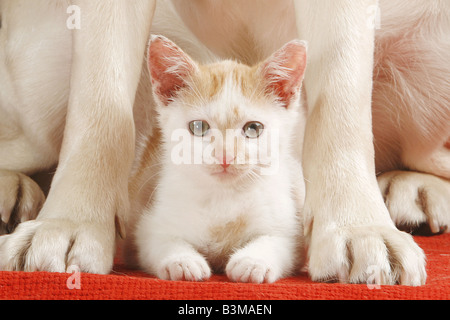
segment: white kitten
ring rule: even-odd
[[[166,38],[153,36],[149,51],[149,64],[155,98],[159,115],[160,131],[143,144],[143,149],[138,151],[140,158],[130,189],[135,201],[142,202],[134,207],[145,208],[137,224],[135,238],[138,262],[141,268],[163,279],[197,281],[208,279],[212,272],[225,272],[232,281],[257,283],[272,282],[289,275],[302,263],[300,211],[304,200],[304,189],[301,165],[294,159],[292,147],[301,122],[300,94],[306,63],[306,45],[299,41],[290,42],[263,63],[250,67],[230,61],[225,61],[209,65],[199,65]],[[155,168],[161,169],[158,175]]]

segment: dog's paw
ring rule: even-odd
[[[56,272],[63,273],[68,271],[72,266],[76,266],[81,272],[101,274],[108,274],[112,267],[114,251],[114,235],[103,224],[87,223],[77,223],[67,220],[49,219],[47,220],[37,220],[21,223],[12,234],[0,237],[0,270],[9,271],[25,271],[30,272],[39,271]]]
[[[450,232],[448,228],[450,225],[450,182],[431,175],[413,172],[394,171],[381,175],[378,179],[379,186],[392,219],[399,229],[415,234],[426,235],[432,235]]]
[[[232,257],[227,265],[226,269],[226,273],[228,277],[231,281],[237,282],[248,283],[260,284],[265,283],[273,283],[278,280],[281,276],[274,266],[271,265],[262,259],[258,259],[251,257],[241,256],[237,255]]]
[[[180,281],[201,281],[209,279],[211,275],[211,271],[209,266],[206,260],[199,254],[187,254],[185,255],[174,255],[167,258],[163,260],[160,266],[157,270],[157,276],[161,279],[165,280]]]
[[[371,226],[367,227],[329,228],[325,230],[313,230],[309,253],[309,273],[314,281],[338,281],[344,283],[361,283],[383,285],[399,284],[413,286],[424,285],[426,280],[425,259],[424,253],[414,241],[411,235],[400,231],[392,226]]]
[[[8,171],[0,170],[0,235],[11,233],[13,232],[19,223],[30,220],[35,219],[43,205],[45,200],[45,196],[39,186],[29,177],[19,173]]]

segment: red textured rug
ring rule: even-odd
[[[44,273],[0,272],[0,299],[19,300],[31,299],[58,300],[66,299],[85,300],[101,300],[106,299],[123,300],[274,300],[298,300],[309,299],[313,300],[362,299],[374,300],[387,299],[421,299],[450,299],[450,234],[428,238],[416,236],[416,240],[426,253],[427,257],[427,268],[428,276],[426,285],[418,288],[401,286],[382,286],[378,288],[370,288],[366,285],[353,285],[314,283],[305,275],[284,279],[274,284],[266,285],[238,284],[229,282],[225,276],[213,276],[209,281],[200,283],[174,282],[158,280],[143,273],[127,270],[118,262],[112,273],[107,276],[87,274],[58,274]]]

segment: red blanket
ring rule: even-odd
[[[306,274],[282,280],[274,284],[267,285],[239,284],[229,282],[225,276],[213,276],[209,281],[200,283],[172,282],[159,280],[140,272],[131,271],[126,269],[118,262],[110,275],[75,274],[54,274],[42,272],[36,273],[8,272],[0,272],[0,299],[87,299],[91,300],[106,299],[128,299],[179,300],[282,300],[315,299],[450,299],[450,234],[433,237],[416,237],[416,240],[426,253],[428,278],[425,286],[415,288],[402,286],[382,286],[378,288],[372,288],[366,285],[355,285],[315,283],[308,279]]]

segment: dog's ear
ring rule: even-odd
[[[178,90],[186,86],[186,81],[192,73],[198,69],[197,65],[192,59],[170,40],[162,36],[152,36],[149,47],[148,58],[148,65],[150,72],[154,94],[164,106],[167,106],[177,94]]]
[[[276,95],[277,99],[287,108],[295,100],[299,98],[307,64],[307,47],[306,42],[297,40],[295,40],[288,43],[273,54],[273,55],[260,65],[260,72],[265,82],[267,93]]]

